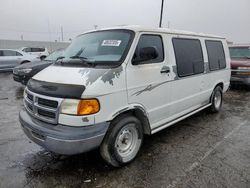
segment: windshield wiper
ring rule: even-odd
[[[66,58],[63,56],[59,56],[56,60],[56,61],[62,59]]]
[[[89,58],[76,55],[75,56],[71,56],[70,59],[79,59],[81,64],[83,64],[91,67],[95,67],[96,65],[95,61],[90,61]]]
[[[87,59],[85,60],[89,59],[86,57],[78,56],[78,55],[75,55],[70,57],[72,59]]]

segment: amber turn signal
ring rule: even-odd
[[[87,115],[94,114],[98,112],[99,112],[100,108],[100,107],[99,103],[97,99],[83,99],[85,100],[80,100],[78,104],[77,111],[77,115]]]

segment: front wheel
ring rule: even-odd
[[[112,122],[108,131],[101,146],[100,151],[101,154],[104,160],[111,165],[115,167],[119,167],[124,165],[134,160],[138,153],[142,144],[143,140],[143,132],[141,123],[136,117],[128,115],[124,115],[120,117],[119,117]]]
[[[217,86],[214,90],[211,97],[211,101],[212,105],[211,104],[210,110],[212,113],[216,113],[219,112],[222,106],[223,98],[223,92],[221,87],[219,86]]]

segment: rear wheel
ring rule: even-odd
[[[40,59],[43,60],[47,57],[45,56],[41,56]]]
[[[223,92],[221,87],[219,86],[217,86],[214,90],[212,94],[211,100],[212,106],[211,104],[210,110],[212,113],[216,113],[219,112],[222,106],[223,98]]]
[[[112,122],[108,131],[101,146],[100,151],[101,154],[104,160],[111,165],[115,167],[119,167],[124,165],[134,160],[138,153],[142,144],[143,140],[143,132],[141,123],[136,117],[128,115],[121,115],[123,116],[117,118]]]

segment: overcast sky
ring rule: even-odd
[[[154,27],[158,27],[159,23],[161,0],[0,0],[0,39],[21,39],[22,34],[24,40],[61,40],[61,26],[63,27],[64,35],[64,41],[74,37],[84,31],[94,28],[94,25],[98,25],[99,28],[118,25],[131,24],[141,25]],[[231,41],[238,43],[250,43],[250,0],[165,0],[163,20],[163,26],[167,27],[170,22],[170,28],[215,34],[227,37]]]

